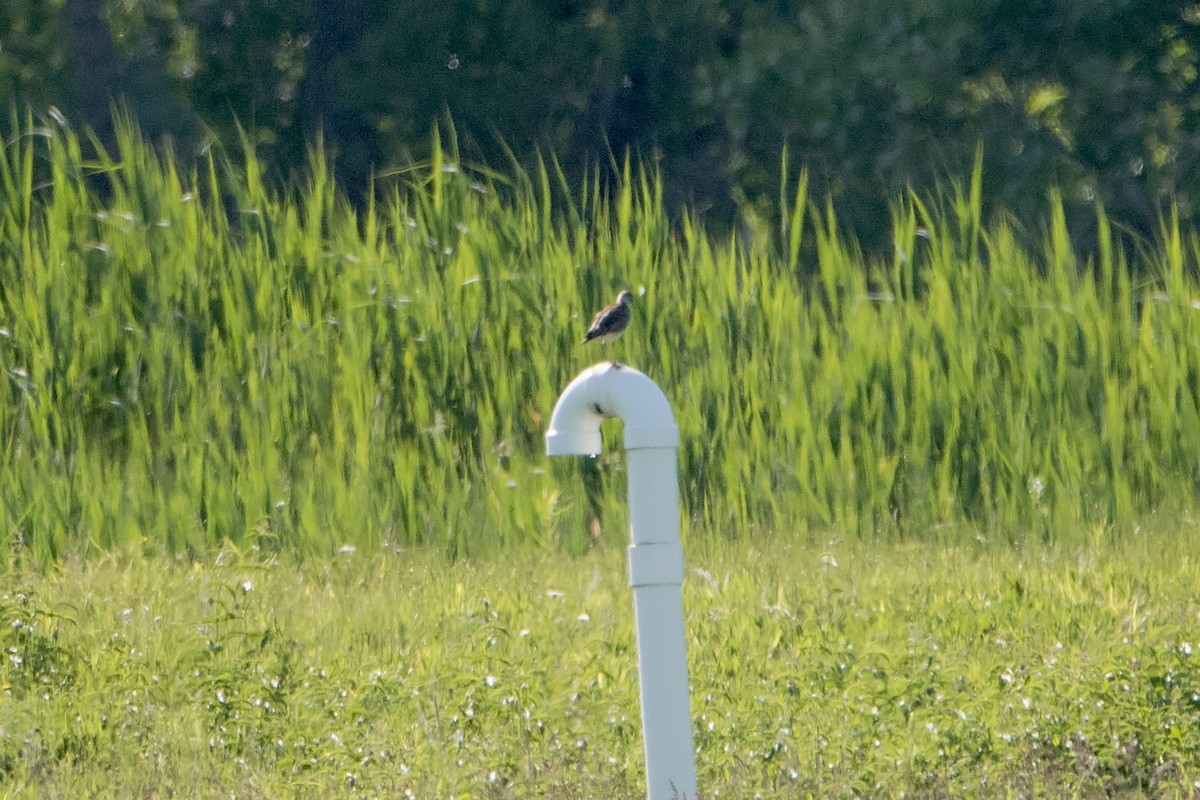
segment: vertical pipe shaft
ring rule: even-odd
[[[686,656],[685,623],[682,595],[683,559],[680,534],[676,448],[654,447],[628,450],[629,466],[628,472],[631,534],[630,573],[634,596],[644,743],[646,752],[648,800],[695,800],[697,794]]]

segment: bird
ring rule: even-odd
[[[591,341],[597,341],[602,344],[614,342],[623,334],[629,322],[631,315],[629,305],[633,299],[632,293],[623,289],[618,295],[614,303],[601,310],[596,314],[590,327],[580,344],[586,344]]]

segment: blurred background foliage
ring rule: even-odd
[[[977,145],[983,144],[985,206],[1036,224],[1048,190],[1057,186],[1084,227],[1096,200],[1134,233],[1154,234],[1162,211],[1174,203],[1186,220],[1200,212],[1200,3],[1137,0],[782,0],[643,0],[443,0],[6,0],[0,10],[0,94],[40,115],[56,108],[112,144],[111,102],[127,106],[144,131],[187,156],[214,140],[234,142],[240,125],[269,167],[285,178],[305,163],[305,146],[320,132],[336,154],[339,179],[351,197],[362,199],[373,176],[426,157],[431,124],[449,113],[468,157],[494,166],[552,151],[576,179],[627,150],[656,163],[667,181],[668,206],[707,215],[710,223],[765,218],[779,184],[780,153],[786,144],[792,168],[807,167],[817,196],[830,195],[843,223],[870,245],[888,246],[887,203],[901,191],[936,191],[941,178],[968,174]]]

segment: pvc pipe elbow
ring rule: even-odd
[[[563,391],[552,413],[546,439],[546,455],[599,455],[602,451],[600,424],[608,417],[620,417],[624,422],[624,443],[627,450],[650,448],[678,448],[679,435],[669,403],[660,388],[644,374],[634,368],[612,362],[604,362],[585,369]]]

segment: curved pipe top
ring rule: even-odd
[[[553,410],[546,438],[547,455],[599,455],[602,451],[600,424],[606,417],[620,417],[624,422],[624,442],[626,450],[649,448],[678,448],[679,435],[669,403],[660,388],[644,374],[634,368],[614,362],[603,362],[585,369],[564,389]]]

